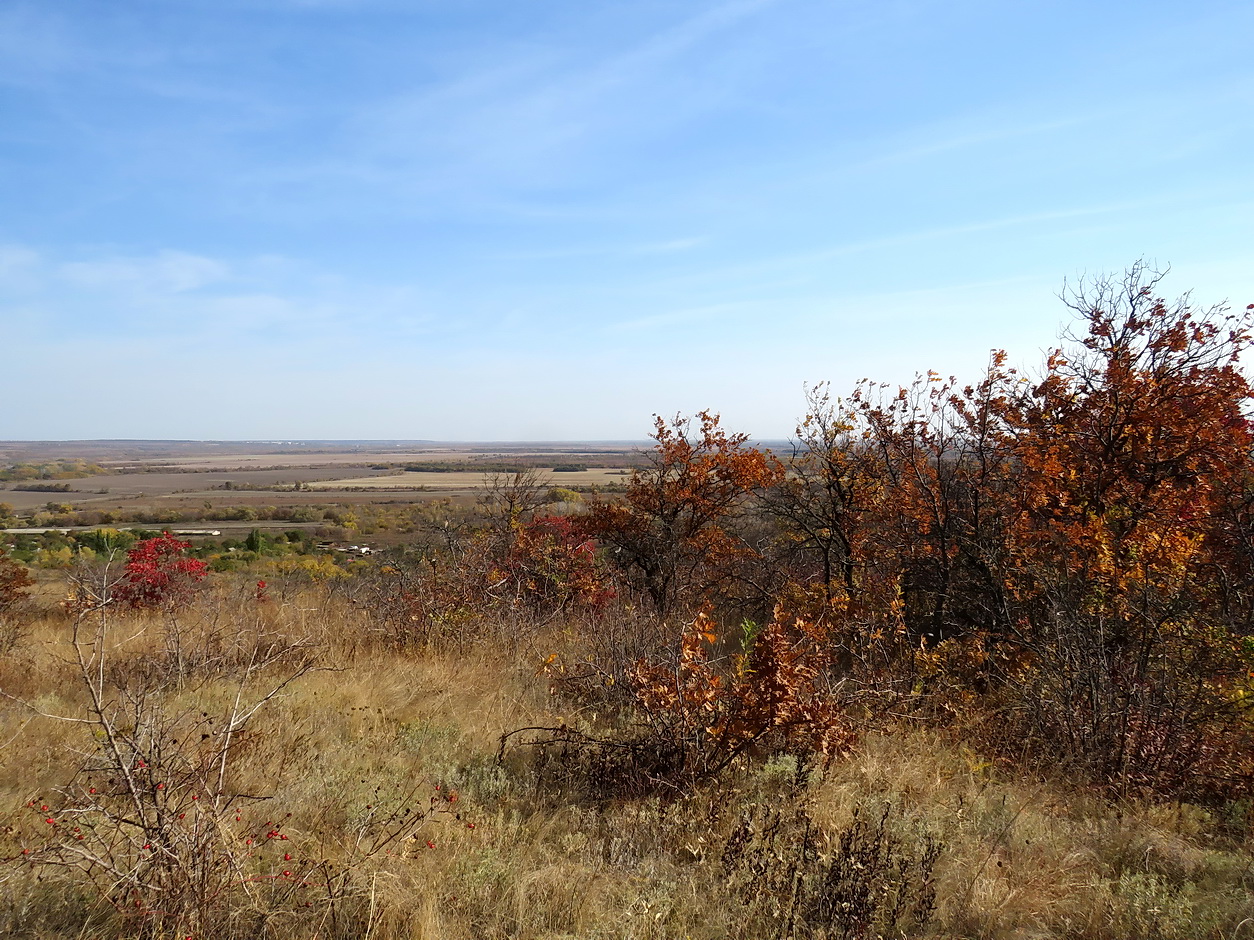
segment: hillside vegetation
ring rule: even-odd
[[[11,937],[400,938],[1238,938],[1254,935],[1250,699],[1254,662],[1254,434],[1240,361],[1253,315],[1158,300],[1155,279],[1138,269],[1072,297],[1078,327],[1030,378],[995,354],[982,381],[966,386],[929,372],[905,390],[864,383],[845,398],[814,388],[791,455],[762,452],[709,413],[655,421],[655,448],[621,493],[554,505],[551,484],[530,470],[499,474],[473,511],[434,507],[408,546],[369,563],[280,566],[259,538],[246,563],[217,571],[169,535],[98,546],[63,573],[37,572],[0,555],[0,933]]]

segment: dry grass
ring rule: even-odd
[[[507,642],[493,629],[455,651],[400,652],[375,645],[368,620],[344,599],[312,589],[260,608],[244,589],[226,585],[178,619],[184,651],[215,650],[182,674],[159,673],[169,664],[170,622],[156,615],[118,619],[108,658],[118,685],[164,676],[151,693],[162,713],[223,712],[236,694],[257,698],[297,665],[300,651],[249,674],[239,653],[273,641],[315,650],[318,668],[299,677],[263,706],[231,766],[227,790],[267,798],[239,803],[244,822],[283,819],[294,878],[262,872],[266,858],[247,862],[267,887],[232,893],[233,912],[198,929],[201,936],[431,938],[706,938],[897,936],[996,938],[1254,937],[1247,807],[1206,812],[1190,806],[1112,805],[1058,780],[1032,779],[972,752],[959,731],[905,729],[867,735],[852,752],[822,772],[785,755],[756,757],[717,782],[687,794],[603,803],[570,803],[545,792],[522,753],[498,764],[495,753],[501,732],[522,726],[598,720],[549,694],[548,683],[536,675],[538,641]],[[51,605],[51,591],[13,649],[0,658],[0,782],[1,854],[15,860],[0,870],[0,934],[17,938],[166,936],[112,910],[81,870],[28,863],[20,853],[46,837],[28,802],[54,802],[100,739],[97,727],[49,718],[86,716],[87,697],[70,657],[71,620]],[[914,901],[935,890],[935,913],[924,923],[890,917],[883,894],[901,888]],[[871,911],[865,923],[821,909],[822,898],[859,896]],[[858,850],[882,870],[862,876],[849,860]],[[934,843],[940,850],[929,870],[922,847]]]

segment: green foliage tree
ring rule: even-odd
[[[106,556],[118,551],[125,552],[134,544],[137,538],[133,532],[119,530],[115,528],[99,528],[88,532],[82,533],[75,537],[80,544],[89,548],[98,554]]]
[[[259,530],[255,528],[251,530],[244,543],[245,549],[259,555],[265,550],[265,539]]]

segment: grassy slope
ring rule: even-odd
[[[870,736],[825,771],[798,772],[792,759],[762,756],[707,788],[678,797],[580,805],[545,789],[521,752],[502,765],[495,759],[499,734],[525,725],[594,721],[574,703],[551,695],[535,667],[545,652],[574,640],[570,635],[520,636],[491,631],[456,650],[398,651],[378,642],[368,612],[314,587],[258,607],[244,587],[222,586],[182,620],[184,650],[216,649],[260,635],[313,643],[320,668],[297,679],[260,710],[227,780],[230,789],[271,799],[239,803],[241,821],[220,836],[241,859],[251,854],[242,837],[272,819],[284,819],[295,875],[286,879],[274,854],[246,861],[256,880],[229,888],[214,924],[197,927],[202,936],[430,938],[875,936],[1002,937],[1239,937],[1254,935],[1249,829],[1244,806],[1211,813],[1189,806],[1113,805],[1061,781],[1030,778],[976,754],[959,728],[906,728]],[[144,919],[121,922],[97,898],[83,869],[26,864],[20,852],[47,837],[32,799],[62,810],[55,788],[71,783],[82,757],[100,744],[98,728],[45,717],[85,715],[85,691],[68,657],[71,620],[44,598],[44,608],[0,663],[0,802],[5,824],[0,853],[18,860],[0,869],[0,935],[18,937],[104,937],[142,934]],[[135,684],[147,665],[167,663],[167,624],[157,616],[116,618],[109,655],[118,682]],[[153,697],[162,714],[221,713],[238,689],[243,666],[208,667]],[[869,921],[850,920],[796,901],[825,877],[831,893],[867,906]],[[248,679],[244,697],[260,695],[300,658],[293,655]],[[388,824],[406,837],[371,851]],[[914,915],[935,891],[935,911],[925,925]],[[421,824],[403,823],[405,807],[430,812]],[[903,898],[905,913],[889,924],[890,896]],[[929,843],[941,846],[933,867],[920,862]]]

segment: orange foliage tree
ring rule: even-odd
[[[720,426],[718,415],[698,413],[699,429],[693,434],[692,419],[679,416],[669,422],[657,416],[653,438],[657,441],[646,466],[634,472],[621,502],[598,501],[591,509],[591,529],[609,549],[612,558],[636,579],[659,612],[668,614],[683,600],[718,582],[748,548],[731,535],[725,525],[749,495],[782,479],[784,471],[779,462],[749,445],[747,434],[728,434]]]
[[[1138,264],[1123,279],[1102,280],[1067,298],[1079,319],[1079,335],[1051,355],[1039,380],[1029,383],[995,353],[982,382],[964,387],[931,372],[896,392],[863,382],[847,400],[833,402],[823,388],[813,394],[789,473],[761,503],[778,521],[796,587],[824,622],[839,653],[831,662],[849,677],[910,692],[959,691],[966,697],[986,694],[1017,719],[1016,740],[1035,742],[1043,753],[1064,753],[1085,771],[1118,786],[1195,791],[1250,776],[1242,755],[1246,722],[1240,711],[1254,648],[1254,439],[1248,417],[1251,391],[1238,362],[1249,343],[1254,307],[1238,313],[1159,299],[1159,277]]]
[[[847,400],[833,401],[825,387],[812,392],[788,477],[766,495],[762,507],[782,525],[782,542],[813,563],[793,566],[797,591],[822,595],[824,611],[811,613],[827,621],[844,655],[838,660],[867,678],[913,683],[916,651],[953,639],[982,642],[1005,631],[1008,618],[1003,575],[1007,493],[1012,476],[1003,409],[1018,380],[997,353],[982,383],[963,388],[930,372],[896,393],[864,381]]]
[[[1252,437],[1248,416],[1252,391],[1240,369],[1239,356],[1250,344],[1251,311],[1197,310],[1184,299],[1171,304],[1154,295],[1159,278],[1138,265],[1121,281],[1103,280],[1069,299],[1086,331],[1069,349],[1054,351],[1040,383],[1007,411],[1018,483],[1013,523],[1008,531],[1008,583],[1023,631],[1025,666],[1014,676],[1027,693],[1021,701],[1033,733],[1062,745],[1101,776],[1124,785],[1179,789],[1248,773],[1238,754],[1244,721],[1235,713],[1233,694],[1249,672],[1248,627],[1250,619],[1249,504]]]

